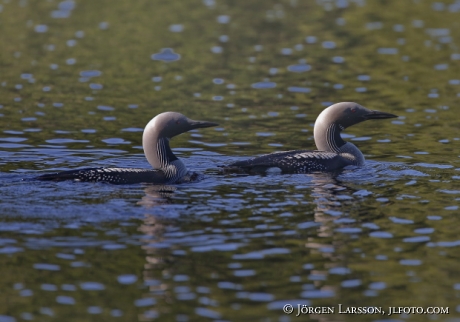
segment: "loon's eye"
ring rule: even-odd
[[[180,121],[176,121],[176,124],[180,124]]]
[[[351,108],[351,113],[355,113],[356,111],[356,109],[354,107],[352,110]]]

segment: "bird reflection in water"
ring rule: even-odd
[[[157,206],[171,203],[170,199],[178,189],[174,186],[168,185],[149,185],[144,189],[145,195],[137,204],[142,206],[148,209]]]
[[[190,202],[179,202],[177,198],[189,198],[188,192],[172,186],[147,186],[145,190],[145,195],[139,203],[149,211],[139,229],[142,234],[142,248],[145,253],[144,275],[144,283],[149,289],[145,296],[153,299],[156,304],[142,315],[144,320],[157,316],[166,317],[173,313],[161,303],[173,303],[182,299],[192,300],[199,295],[194,288],[187,286],[195,284],[186,282],[191,277],[185,272],[203,269],[202,263],[196,259],[201,257],[188,251],[191,247],[210,241],[209,232],[194,233],[196,228],[192,228],[198,219],[191,215],[189,224],[184,225],[184,213],[189,213],[184,207],[190,210]],[[355,208],[354,204],[361,202],[359,198],[352,195],[355,191],[337,178],[340,173],[318,173],[295,176],[295,188],[289,191],[304,194],[310,205],[305,213],[306,221],[297,225],[297,232],[308,254],[306,260],[311,262],[311,266],[305,265],[303,274],[307,274],[308,282],[305,292],[308,299],[324,296],[332,296],[339,291],[339,287],[327,282],[327,278],[333,268],[347,270],[347,257],[336,250],[348,246],[349,238],[344,238],[344,234],[337,233],[337,229],[345,229],[356,226],[355,215],[349,211]],[[220,243],[228,241],[232,232],[226,232],[224,228],[210,224],[209,228],[224,229],[218,233],[226,238],[215,238]],[[252,240],[254,232],[250,229],[242,235],[241,239]],[[194,201],[201,205],[204,203],[210,208],[215,207],[216,203],[206,203],[202,199]],[[317,265],[318,255],[326,260],[327,266]],[[258,211],[257,207],[270,207],[270,203],[254,205],[254,214]],[[237,206],[236,213],[252,206],[246,205]],[[263,244],[261,252],[268,249],[266,242],[271,242],[269,237]],[[238,175],[235,179],[234,186],[242,184]],[[263,187],[255,185],[255,189],[262,191]],[[208,273],[212,272],[215,267],[211,265]],[[288,230],[290,226],[287,222],[284,229]],[[185,263],[191,267],[184,268]],[[267,190],[267,195],[272,194]],[[277,216],[275,211],[272,216]]]
[[[144,277],[144,283],[148,288],[148,294],[145,294],[144,298],[152,298],[152,303],[167,301],[172,302],[171,285],[167,282],[171,274],[169,268],[173,260],[168,239],[164,237],[165,233],[169,231],[171,227],[174,229],[174,224],[169,216],[163,216],[160,214],[171,212],[162,208],[174,202],[170,199],[178,189],[174,186],[162,185],[151,185],[144,188],[145,196],[137,203],[147,209],[154,209],[156,214],[146,214],[143,222],[138,229],[143,235],[141,238],[142,249],[146,252],[143,277]],[[145,321],[155,320],[163,313],[160,306],[154,305],[154,307],[146,311],[140,316],[140,320]],[[161,271],[160,276],[157,274]]]

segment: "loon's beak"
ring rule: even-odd
[[[373,110],[372,110],[368,113],[363,115],[363,116],[365,120],[374,119],[381,119],[394,118],[399,117],[396,115],[384,112]]]
[[[205,121],[199,121],[189,120],[189,122],[191,129],[204,128],[216,126],[220,125],[217,123]]]

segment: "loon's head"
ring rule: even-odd
[[[330,106],[321,112],[316,121],[320,123],[318,124],[328,125],[332,123],[338,125],[341,130],[364,121],[371,119],[379,119],[394,118],[398,116],[393,114],[374,110],[370,110],[356,103],[352,102],[340,102],[342,103],[337,103]]]
[[[342,102],[340,103],[334,104],[322,111],[316,120],[314,128],[314,139],[318,150],[338,152],[347,143],[340,137],[340,132],[346,128],[358,123],[371,119],[380,119],[393,118],[398,116],[392,114],[378,111],[370,110],[354,102]]]
[[[182,114],[175,112],[164,112],[153,118],[146,126],[143,133],[142,143],[145,155],[148,161],[154,169],[161,169],[169,166],[171,162],[177,160],[169,147],[168,140],[173,137],[193,129],[210,127],[218,125],[217,123],[202,121],[195,121],[188,118]],[[185,166],[182,166],[181,170],[186,172]]]
[[[188,118],[181,113],[173,112],[165,112],[160,114],[155,117],[146,125],[144,133],[154,131],[160,137],[172,138],[173,137],[188,131],[199,128],[204,128],[208,127],[217,126],[218,124],[213,122],[201,121],[195,121]]]

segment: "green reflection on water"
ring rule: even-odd
[[[200,131],[201,138],[187,134],[173,139],[173,147],[197,148],[191,140],[228,145],[203,148],[223,156],[252,155],[284,149],[314,148],[312,131],[315,118],[328,102],[356,101],[368,107],[402,115],[401,123],[369,121],[347,131],[357,137],[370,136],[371,140],[356,142],[369,159],[391,162],[445,164],[458,168],[457,143],[459,123],[457,113],[459,68],[458,59],[458,12],[432,10],[432,3],[424,1],[350,1],[347,8],[337,8],[334,1],[180,1],[116,1],[76,2],[67,19],[52,19],[51,12],[59,7],[58,1],[35,2],[3,1],[0,14],[0,113],[1,130],[42,129],[17,135],[33,148],[46,144],[47,140],[65,137],[90,142],[63,144],[64,149],[94,150],[103,148],[122,150],[124,157],[140,158],[141,132],[121,132],[127,128],[142,128],[154,115],[167,110],[177,110],[192,118],[220,122],[223,131]],[[22,244],[24,238],[12,233],[4,236],[16,239],[25,252],[1,256],[4,278],[0,279],[2,314],[18,317],[25,311],[40,317],[39,307],[52,307],[56,314],[55,320],[88,321],[87,306],[98,305],[104,309],[96,320],[113,320],[110,309],[121,309],[125,315],[120,320],[149,320],[147,308],[134,306],[134,300],[150,296],[158,302],[152,306],[162,320],[175,320],[180,313],[199,320],[195,307],[208,307],[225,319],[252,320],[263,317],[277,319],[283,316],[280,310],[267,310],[267,303],[246,298],[238,291],[273,294],[274,300],[297,299],[310,286],[335,290],[334,299],[312,299],[313,305],[448,306],[455,317],[458,293],[453,285],[459,281],[457,247],[428,247],[425,242],[403,242],[404,238],[417,236],[414,228],[435,228],[429,239],[433,243],[457,240],[457,215],[444,207],[458,204],[457,194],[438,193],[438,189],[459,190],[455,169],[416,168],[430,176],[420,178],[402,174],[391,180],[378,171],[375,180],[343,184],[345,197],[363,189],[372,192],[372,197],[324,206],[312,193],[324,194],[324,190],[310,192],[316,184],[300,190],[277,183],[256,186],[257,196],[251,196],[245,185],[232,183],[203,191],[203,198],[187,190],[174,199],[172,204],[214,210],[209,200],[245,200],[244,206],[212,212],[206,220],[187,212],[187,219],[155,223],[161,230],[150,233],[158,239],[171,240],[161,229],[200,235],[221,229],[229,242],[240,242],[245,245],[233,251],[194,252],[186,242],[164,250],[145,245],[137,229],[154,225],[147,220],[122,230],[140,245],[117,240],[128,248],[111,252],[89,247],[81,257],[91,268],[69,268],[65,260],[56,258],[57,248],[33,250]],[[106,286],[105,291],[46,292],[39,289],[42,283],[59,285],[93,280]],[[50,168],[49,159],[36,160],[2,162],[2,172]],[[107,201],[120,197],[116,194],[98,194],[92,190],[89,195],[74,197],[73,201],[103,207]],[[271,248],[289,249],[289,253],[266,256],[263,260],[235,260],[233,256]],[[198,295],[190,300],[177,300],[173,287],[186,285],[195,293],[198,287],[208,287],[211,295]],[[52,166],[71,167],[100,159],[80,151]],[[54,229],[44,237],[79,236],[94,232],[95,228],[88,224],[77,230]],[[168,63],[151,60],[151,56],[165,48],[172,48],[182,59]],[[363,223],[372,223],[394,236],[390,239],[370,237]],[[62,266],[59,272],[33,270],[33,263],[53,262]],[[229,265],[240,262],[243,269],[255,270],[255,276],[236,277]],[[138,283],[128,286],[117,284],[116,276],[129,273],[138,276]],[[371,282],[384,282],[386,286],[375,297],[364,295]],[[356,223],[336,223],[333,216],[322,213],[329,207]],[[76,305],[56,305],[57,293],[74,297]],[[33,297],[20,296],[13,283],[22,283],[34,292]],[[309,64],[312,70],[301,73],[288,72],[288,65]],[[332,267],[348,267],[352,272],[347,276],[328,274]],[[275,82],[275,88],[257,90],[250,85],[264,81]],[[132,144],[108,146],[102,139],[122,138]],[[369,316],[341,315],[332,319],[369,321]],[[243,290],[229,290],[218,286],[218,281],[242,285]],[[102,233],[115,228],[108,224],[101,227],[95,240],[111,239]],[[100,70],[102,75],[83,80],[81,71]],[[340,283],[358,278],[362,285],[346,289]],[[14,197],[8,196],[2,203],[5,215],[15,215],[7,210]],[[338,233],[337,228],[362,228],[362,233]],[[406,266],[399,263],[405,259],[421,260],[420,266]],[[239,240],[228,226],[248,230]],[[410,315],[408,321],[430,320],[429,316]],[[322,223],[320,228],[297,226],[306,222]],[[170,32],[170,25],[182,24],[183,32]],[[411,220],[412,224],[397,224],[388,218]],[[173,281],[176,274],[190,277],[186,282]],[[47,25],[47,32],[36,32],[39,25]],[[97,106],[112,106],[114,111],[100,110]],[[426,219],[429,215],[440,215],[440,221]],[[159,285],[144,286],[150,280],[159,281]],[[102,89],[91,89],[90,84],[102,84]],[[19,148],[5,151],[33,153]],[[378,197],[389,198],[389,202],[376,202]],[[82,133],[82,129],[95,129],[96,133]],[[326,280],[311,280],[319,275],[327,276]],[[291,276],[300,276],[300,282],[291,282]],[[335,252],[327,253],[322,247],[332,247]],[[327,193],[324,199],[338,202]],[[291,213],[293,217],[280,217],[281,213]],[[212,82],[222,78],[223,85]],[[293,91],[292,86],[308,92]]]

